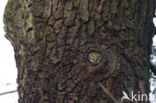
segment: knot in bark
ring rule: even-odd
[[[96,65],[100,63],[102,59],[102,55],[99,53],[95,51],[93,51],[89,53],[88,56],[88,60],[92,65]]]

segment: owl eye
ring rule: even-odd
[[[88,60],[91,64],[96,65],[100,63],[102,59],[102,57],[100,53],[93,51],[89,53],[88,56]]]

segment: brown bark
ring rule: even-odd
[[[102,89],[99,84],[100,83],[106,88],[113,97],[120,101],[121,97],[123,96],[122,91],[126,91],[129,95],[131,91],[145,93],[149,94],[149,79],[150,75],[149,70],[150,65],[149,60],[149,56],[151,49],[152,37],[154,33],[154,27],[152,21],[154,5],[153,0],[9,0],[5,12],[4,19],[6,34],[6,38],[10,40],[14,48],[17,67],[18,69],[18,81],[19,103],[113,103],[113,101]]]

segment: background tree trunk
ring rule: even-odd
[[[131,91],[145,93],[149,94],[149,81],[150,75],[149,71],[150,65],[149,58],[152,42],[152,37],[154,33],[154,27],[152,22],[152,18],[154,14],[154,0],[9,0],[5,10],[4,20],[6,33],[6,38],[10,40],[14,48],[17,67],[18,69],[18,77],[17,81],[19,85],[18,87],[19,97],[19,103],[113,103],[113,100],[104,92],[99,84],[100,82],[119,102],[123,95],[121,91],[126,91],[130,96]]]

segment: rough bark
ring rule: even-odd
[[[112,99],[103,91],[99,84],[100,82],[119,102],[123,95],[121,91],[125,91],[129,94],[133,91],[149,94],[149,80],[150,76],[149,69],[150,67],[149,56],[151,49],[152,37],[154,33],[154,27],[152,22],[152,18],[154,13],[154,0],[9,0],[5,10],[4,20],[6,33],[6,38],[9,39],[13,46],[15,51],[15,57],[18,70],[18,77],[17,81],[19,85],[18,87],[19,97],[19,103],[113,103]]]

